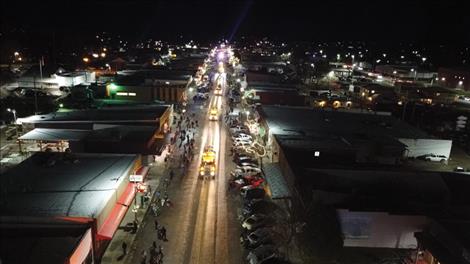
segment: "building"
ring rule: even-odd
[[[466,190],[470,184],[467,175],[463,173],[427,171],[417,170],[400,163],[401,160],[424,151],[445,150],[450,152],[451,142],[435,139],[387,114],[356,111],[318,110],[299,107],[273,106],[262,106],[258,108],[260,126],[264,128],[257,131],[267,131],[259,134],[266,142],[267,157],[262,165],[268,187],[268,193],[276,200],[282,201],[290,212],[295,212],[297,219],[303,219],[308,225],[312,225],[308,212],[315,208],[325,208],[325,215],[332,209],[334,217],[327,220],[338,222],[338,234],[344,248],[348,248],[358,255],[364,254],[360,249],[380,250],[397,253],[399,251],[412,260],[418,253],[419,249],[426,249],[436,257],[444,245],[451,240],[445,237],[438,239],[439,243],[424,245],[419,235],[428,229],[434,218],[467,223],[470,198]],[[463,245],[460,241],[454,252],[452,247],[448,250],[456,256],[462,252]],[[327,233],[318,236],[330,235],[336,238],[329,226]],[[315,230],[323,230],[322,225]],[[319,210],[315,215],[322,215]],[[427,262],[433,264],[438,262]]]
[[[375,72],[380,74],[385,77],[388,77],[392,79],[392,81],[419,81],[434,84],[435,80],[438,75],[438,73],[425,69],[414,66],[408,65],[377,65],[375,68]]]
[[[442,67],[438,69],[438,83],[445,87],[456,89],[460,89],[470,91],[470,69],[466,68],[448,68]]]
[[[455,263],[470,264],[470,237],[468,221],[442,220],[434,220],[429,223],[425,229],[415,234],[416,237],[419,243],[419,248],[422,253],[422,259],[429,264],[451,264]]]
[[[169,141],[168,137],[172,114],[172,106],[166,105],[142,105],[131,107],[113,107],[74,111],[57,112],[45,115],[39,115],[18,119],[27,133],[19,138],[20,144],[29,141],[37,142],[37,146],[27,151],[64,151],[69,148],[72,152],[98,153],[141,154],[146,156],[159,155]]]
[[[354,149],[350,157],[352,162],[365,163],[380,163],[398,164],[402,159],[413,158],[428,154],[444,155],[449,158],[452,145],[452,141],[435,138],[393,117],[389,113],[369,112],[358,110],[349,110],[313,109],[301,107],[275,106],[262,106],[259,110],[262,125],[265,129],[267,137],[265,139],[268,145],[272,145],[272,160],[276,161],[277,147],[274,136],[293,136],[312,137],[314,143],[329,149],[330,145],[322,142],[328,141],[340,146],[339,149]]]
[[[253,82],[248,85],[245,95],[248,101],[252,101],[254,103],[260,103],[264,105],[280,105],[301,106],[306,106],[307,97],[303,95],[299,94],[299,88],[295,86],[291,85],[286,85],[270,83],[261,83]]]
[[[37,153],[7,172],[0,179],[2,194],[0,198],[0,231],[2,235],[2,245],[9,245],[0,247],[2,259],[6,261],[13,260],[12,263],[97,263],[109,243],[136,195],[137,184],[129,182],[129,175],[142,173],[140,155],[104,154]]]
[[[107,96],[112,99],[121,100],[126,100],[140,102],[149,102],[162,101],[168,103],[179,103],[185,100],[186,96],[186,91],[192,81],[192,74],[187,71],[153,70],[125,70],[118,73],[113,83],[109,84],[107,87]]]
[[[52,93],[57,93],[57,90],[61,87],[73,87],[78,85],[89,84],[95,82],[95,73],[87,71],[67,71],[63,68],[59,67],[55,67],[51,65],[42,67],[42,75],[38,65],[33,65],[30,69],[23,74],[18,80],[18,86],[21,88],[40,88],[48,90]]]
[[[276,73],[272,73],[257,71],[247,71],[245,72],[246,76],[246,81],[249,83],[247,84],[259,82],[260,83],[274,83],[278,84],[284,81],[286,79],[280,74]]]

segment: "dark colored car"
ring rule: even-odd
[[[248,249],[254,249],[263,244],[274,244],[273,232],[271,228],[259,228],[252,232],[246,234],[242,234],[240,238],[240,241],[243,246]]]
[[[237,165],[242,166],[242,164],[247,164],[249,163],[257,166],[258,165],[258,161],[250,157],[246,156],[239,156],[236,158],[234,158],[234,161]]]
[[[266,193],[264,189],[255,187],[253,186],[244,186],[246,187],[242,187],[240,192],[242,196],[245,200],[262,199],[265,197]]]
[[[260,214],[255,214],[246,218],[242,223],[242,227],[247,230],[255,230],[262,227],[271,226],[275,224],[275,220],[271,217],[266,215]]]
[[[245,217],[249,215],[256,214],[263,214],[268,215],[272,213],[278,209],[278,206],[272,202],[264,200],[259,200],[255,201],[246,203],[242,210],[242,215]]]

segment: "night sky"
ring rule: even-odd
[[[461,4],[469,1],[406,1],[402,0],[390,1],[294,1],[265,1],[247,0],[215,1],[201,0],[187,1],[175,0],[155,1],[109,0],[87,1],[70,0],[58,1],[13,1],[5,0],[1,9],[2,31],[21,25],[29,31],[46,34],[52,30],[60,34],[70,34],[96,32],[104,30],[138,38],[152,37],[157,38],[173,38],[179,35],[202,40],[211,40],[232,36],[265,36],[283,39],[296,40],[402,40],[445,42],[470,42],[470,16],[468,4]]]

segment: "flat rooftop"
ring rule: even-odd
[[[4,263],[27,263],[62,264],[67,261],[86,232],[86,227],[81,227],[70,225],[65,225],[61,226],[55,225],[51,227],[46,224],[39,228],[33,228],[26,226],[20,225],[14,228],[0,228],[2,235],[0,239],[0,255]]]
[[[72,159],[78,159],[77,163],[72,162],[64,153],[37,153],[0,176],[0,184],[2,192],[0,199],[0,216],[11,217],[20,216],[43,217],[63,217],[61,216],[95,218],[115,193],[118,187],[132,169],[138,155],[108,154],[72,154]],[[57,161],[54,166],[47,166],[52,159]]]
[[[337,206],[347,208],[351,210],[366,210],[396,212],[425,212],[438,214],[444,210],[446,204],[450,203],[451,191],[443,179],[444,174],[450,174],[442,172],[402,171],[394,171],[383,169],[375,169],[371,170],[359,169],[328,169],[296,168],[298,184],[308,200],[308,194],[314,190],[331,194],[326,196],[329,199]]]
[[[177,70],[166,68],[162,69],[148,69],[128,70],[118,71],[118,77],[127,76],[133,76],[145,79],[149,78],[153,79],[170,80],[176,80],[185,81],[189,80],[194,73],[194,70]]]
[[[416,139],[429,138],[433,138],[424,132],[409,125],[387,114],[381,114],[372,112],[348,111],[324,109],[315,109],[303,107],[279,106],[262,106],[259,111],[261,116],[263,116],[267,123],[271,134],[286,135],[303,135],[318,136],[331,135],[344,136],[353,135],[372,138],[377,137],[408,138]]]
[[[120,107],[108,107],[96,109],[78,110],[51,113],[42,115],[34,115],[29,117],[17,119],[23,123],[59,122],[61,121],[74,122],[72,121],[81,122],[107,121],[130,121],[134,122],[143,121],[155,123],[158,123],[158,118],[162,116],[166,110],[171,106],[167,105],[159,105],[147,106]]]

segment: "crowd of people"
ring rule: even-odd
[[[166,164],[166,168],[170,170],[167,178],[165,178],[162,185],[163,191],[163,196],[161,189],[155,191],[155,198],[153,204],[152,202],[154,213],[154,224],[157,240],[163,243],[168,241],[166,228],[158,222],[157,216],[158,216],[162,207],[172,207],[172,203],[168,196],[167,189],[175,174],[173,166],[173,161],[180,161],[176,164],[182,163],[185,172],[189,165],[189,163],[193,160],[194,154],[195,138],[199,124],[195,114],[182,113],[175,116],[174,123],[174,131],[168,147],[168,153],[164,160]],[[163,253],[163,245],[157,245],[157,241],[154,241],[148,250],[142,250],[141,255],[141,264],[159,264],[163,263],[164,254]]]

